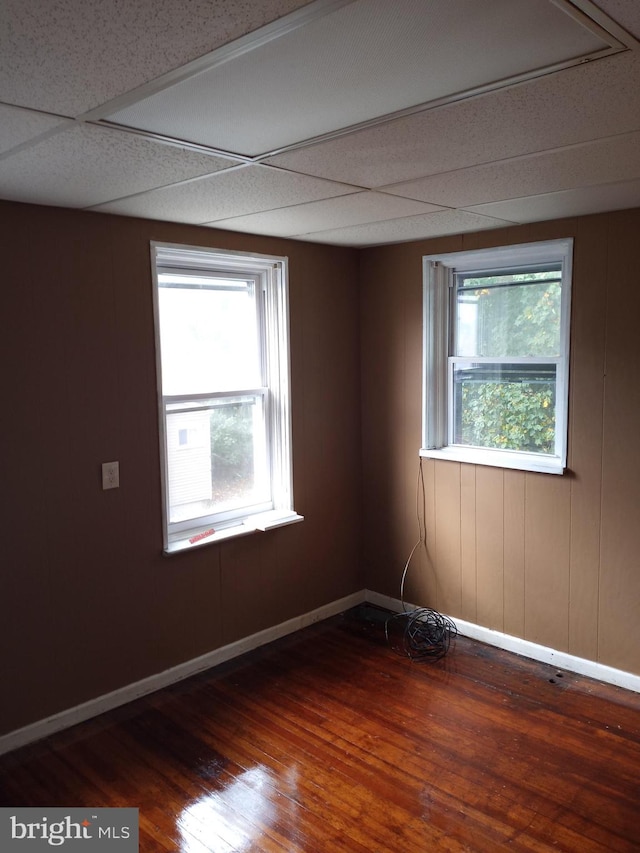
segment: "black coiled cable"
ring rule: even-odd
[[[430,660],[435,661],[445,656],[449,649],[452,640],[457,634],[455,623],[447,617],[430,608],[417,608],[410,611],[394,614],[385,621],[385,634],[388,644],[394,648],[390,641],[389,626],[396,620],[404,620],[404,627],[402,631],[402,649],[395,649],[404,653],[412,660],[419,661]]]
[[[404,599],[404,590],[407,573],[414,553],[421,545],[426,549],[426,529],[423,525],[418,508],[420,490],[424,499],[424,479],[422,464],[422,459],[420,459],[416,492],[416,509],[419,531],[419,538],[408,557],[403,571],[400,588],[400,597],[404,612],[391,615],[385,622],[385,634],[388,645],[394,650],[405,654],[412,660],[421,661],[428,660],[435,661],[445,656],[449,650],[452,640],[458,635],[455,623],[449,618],[430,608],[423,607],[407,610]],[[405,622],[402,630],[401,647],[394,646],[390,639],[389,628],[401,620]]]

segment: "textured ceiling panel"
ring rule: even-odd
[[[327,199],[265,212],[208,223],[215,227],[220,227],[243,232],[289,236],[307,232],[330,229],[408,216],[438,210],[436,206],[373,192],[361,192],[335,198]]]
[[[385,188],[385,192],[450,207],[468,207],[472,205],[585,186],[615,182],[640,176],[640,131],[564,149],[435,175]]]
[[[354,192],[358,188],[255,165],[146,193],[101,206],[96,209],[108,212],[163,220],[202,223],[324,198],[328,198]]]
[[[56,117],[18,108],[0,104],[0,153],[6,152],[18,145],[35,138],[65,123],[65,121]]]
[[[489,216],[504,217],[520,223],[524,223],[564,217],[584,215],[640,206],[640,179],[629,182],[582,188],[475,206],[470,210]]]
[[[640,40],[640,3],[636,0],[596,0],[598,8],[600,8],[636,38]]]
[[[489,4],[471,0],[358,0],[285,34],[107,117],[114,122],[246,155],[256,155],[425,102],[430,102],[607,48],[607,43],[550,2],[535,0],[494,0]]]
[[[32,147],[18,152],[0,160],[0,195],[5,198],[48,204],[78,207],[93,205],[104,201],[233,166],[235,161],[187,151],[128,134],[85,125],[75,124]]]
[[[293,170],[373,188],[441,172],[640,129],[640,56],[630,51],[512,87],[394,121],[329,141],[279,155],[266,161]]]
[[[298,235],[300,239],[316,242],[357,247],[362,246],[394,243],[472,231],[479,231],[509,225],[513,222],[487,215],[478,215],[472,212],[460,211],[439,211],[437,212],[388,221],[361,225],[326,231]]]
[[[212,224],[229,229],[358,246],[410,240],[640,204],[640,47],[624,30],[640,36],[640,0],[355,0],[78,0],[0,0],[0,198],[93,209],[172,221]],[[189,78],[204,86],[192,103],[181,96],[153,120],[174,121],[177,138],[190,135],[180,111],[187,105],[194,122],[203,117],[214,141],[254,153],[277,142],[360,122],[383,112],[408,111],[318,143],[306,137],[298,147],[258,165],[89,123],[122,111]],[[576,25],[575,12],[580,9],[632,49],[525,81],[495,84],[495,78],[597,47],[603,31]],[[482,81],[488,84],[481,93],[472,89],[418,112],[412,106]]]
[[[133,0],[3,0],[0,4],[0,101],[71,116],[76,116],[118,95],[150,80],[306,4],[309,0],[234,0],[233,4],[225,0]]]

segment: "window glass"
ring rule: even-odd
[[[534,272],[520,275],[456,276],[456,321],[455,354],[461,356],[522,356],[526,357],[541,356],[555,357],[560,355],[561,337],[561,287],[560,268],[553,272]]]
[[[456,361],[453,367],[454,444],[536,453],[551,454],[555,452],[556,364],[537,365],[518,363],[485,363]]]
[[[567,456],[568,410],[569,328],[572,239],[535,243],[425,257],[423,419],[423,456],[529,470],[563,474]]]
[[[152,244],[160,422],[165,552],[174,551],[254,530],[263,530],[303,520],[293,509],[291,454],[289,376],[289,343],[286,259],[168,245]]]
[[[214,390],[230,390],[262,386],[262,382],[258,343],[257,307],[253,282],[190,277],[160,274],[158,297],[160,324],[163,392],[168,395],[209,393]]]
[[[265,426],[262,395],[240,397],[224,397],[189,405],[177,403],[167,405],[167,446],[168,466],[169,522],[174,523],[268,502],[271,497],[267,465]],[[188,447],[176,453],[184,429],[188,430],[190,440]]]

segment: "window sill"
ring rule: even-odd
[[[448,446],[440,449],[420,449],[419,453],[420,457],[475,464],[511,469],[558,475],[562,475],[566,472],[561,458],[509,451],[475,448],[469,448],[458,446]]]
[[[303,521],[304,517],[292,511],[274,510],[257,514],[247,518],[243,521],[215,530],[211,528],[206,528],[201,531],[194,530],[189,537],[181,538],[170,541],[164,549],[163,554],[168,556],[208,545],[258,532],[265,532],[269,530]]]

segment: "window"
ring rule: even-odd
[[[302,520],[293,510],[291,456],[286,259],[168,245],[151,244],[154,279],[159,405],[160,412],[165,551],[174,551],[236,535]]]
[[[425,257],[424,326],[423,456],[560,474],[566,466],[570,292],[572,239]]]

